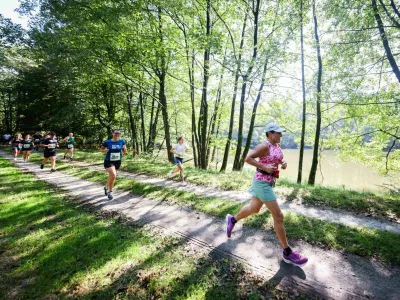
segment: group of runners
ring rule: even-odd
[[[11,139],[8,142],[12,147],[13,150],[14,160],[17,160],[21,152],[22,152],[23,159],[25,162],[29,161],[30,156],[32,152],[39,152],[39,148],[43,148],[43,152],[44,158],[41,163],[40,168],[43,169],[46,162],[50,159],[51,163],[51,172],[56,171],[55,167],[56,159],[56,150],[59,146],[58,139],[55,132],[51,132],[43,137],[39,131],[33,135],[28,134],[27,133],[23,139],[22,134],[17,134]],[[62,140],[65,144],[66,150],[65,148],[64,158],[65,160],[68,153],[68,151],[70,155],[69,159],[73,161],[74,147],[75,141],[72,133],[68,133],[70,134]],[[4,135],[3,138],[4,141]]]
[[[256,146],[246,157],[245,162],[255,167],[256,171],[249,192],[252,195],[250,204],[242,208],[239,212],[234,215],[227,214],[226,219],[226,234],[229,239],[236,224],[236,223],[252,214],[258,213],[264,205],[270,212],[273,218],[274,225],[274,229],[283,250],[283,259],[286,263],[290,263],[300,267],[304,266],[308,262],[308,258],[300,253],[294,250],[289,246],[284,225],[284,216],[277,201],[277,197],[273,190],[277,178],[279,178],[279,165],[283,171],[287,167],[287,163],[283,158],[283,153],[280,147],[280,140],[285,129],[274,123],[270,123],[265,128],[266,136],[266,140],[262,143]],[[113,191],[118,171],[121,165],[123,155],[127,154],[127,149],[126,142],[120,138],[122,133],[118,129],[112,130],[112,138],[104,142],[99,150],[106,153],[104,163],[104,167],[108,174],[108,178],[104,187],[104,193],[110,201],[113,199]],[[184,177],[184,154],[190,148],[186,145],[184,137],[179,137],[177,143],[170,150],[174,155],[175,168],[169,172],[168,178],[172,178],[175,173],[179,172],[182,183],[186,184]],[[51,162],[51,172],[55,172],[55,166],[56,150],[59,146],[55,133],[51,132],[50,134],[40,141],[39,146],[44,148],[44,158],[40,166],[42,170],[45,164],[50,158]],[[26,135],[24,140],[20,134],[11,141],[14,151],[14,155],[16,158],[22,148],[24,155],[24,160],[29,160],[29,156],[32,149],[38,145],[37,140],[39,136],[34,136]],[[68,151],[70,151],[71,161],[73,157],[74,141],[73,134],[71,133],[63,140],[66,144],[66,149],[64,155],[64,160]]]

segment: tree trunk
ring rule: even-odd
[[[127,101],[128,114],[129,118],[129,122],[131,131],[132,147],[137,150],[137,132],[136,127],[135,120],[132,108],[132,100],[133,96],[132,92],[132,88],[125,84],[125,86],[127,93],[126,97]]]
[[[153,97],[152,104],[151,117],[149,125],[149,136],[147,146],[147,151],[149,154],[153,154],[155,142],[157,131],[157,126],[160,109],[160,105],[157,104],[155,115],[154,116],[154,111],[156,103],[157,103],[155,99],[155,86],[153,89]]]
[[[221,119],[222,112],[220,112],[218,116],[217,126],[215,135],[216,137],[218,136],[220,127]],[[212,153],[212,156],[211,161],[214,161],[215,157],[215,154],[217,146],[215,145],[214,145]]]
[[[393,72],[400,83],[400,71],[395,59],[392,53],[391,48],[389,44],[382,20],[379,13],[377,5],[376,0],[372,0],[372,5],[375,19],[377,23],[379,29],[380,35],[386,55],[387,58],[389,62]]]
[[[297,183],[301,183],[302,179],[303,158],[304,154],[305,135],[306,113],[306,102],[305,81],[304,58],[304,51],[303,28],[303,0],[300,0],[300,35],[301,57],[301,61],[302,83],[302,95],[303,99],[302,118],[302,125],[300,145],[299,160],[298,172],[297,179]]]
[[[207,169],[207,157],[208,139],[207,135],[208,119],[208,104],[207,95],[208,89],[209,71],[210,49],[208,41],[204,53],[203,79],[202,96],[201,101],[199,121],[199,137],[200,145],[199,143],[200,153],[200,169]],[[206,19],[206,38],[209,38],[211,33],[211,27],[210,8],[211,8],[210,1],[212,0],[207,0]]]
[[[211,148],[210,146],[211,142],[215,140],[216,138],[216,133],[215,135],[216,130],[217,118],[219,114],[219,108],[221,100],[222,89],[224,72],[225,68],[226,58],[226,52],[225,50],[220,78],[218,86],[217,91],[214,109],[210,122],[211,128],[209,131],[208,136],[207,161],[207,165],[208,165]]]
[[[224,172],[226,170],[230,149],[233,132],[234,118],[235,110],[235,106],[237,91],[239,76],[240,75],[241,63],[242,51],[244,43],[244,39],[248,14],[248,8],[245,13],[242,29],[240,46],[239,50],[239,54],[237,62],[237,67],[235,75],[233,94],[232,99],[230,119],[228,135],[227,140],[225,147],[222,165],[220,171],[220,172]]]
[[[308,184],[313,185],[315,184],[315,179],[318,165],[319,145],[320,134],[321,126],[321,100],[322,94],[321,96],[322,90],[321,86],[322,76],[322,61],[320,48],[320,44],[318,32],[318,24],[315,9],[315,1],[313,1],[313,10],[314,26],[314,30],[316,46],[318,62],[318,68],[317,91],[317,117],[315,137],[314,145],[313,154],[312,164],[309,176]]]
[[[167,66],[165,50],[162,48],[158,54],[158,58],[160,61],[160,66],[154,70],[159,80],[159,100],[161,105],[161,109],[163,118],[165,139],[166,143],[168,160],[171,162],[173,161],[173,155],[170,151],[171,147],[170,130],[167,101],[165,91],[165,82],[167,71]],[[164,42],[163,35],[161,9],[158,9],[158,19],[159,23],[158,25],[158,29],[159,39],[162,46]]]
[[[242,150],[243,136],[244,109],[244,105],[247,86],[249,76],[250,76],[253,69],[258,52],[258,20],[260,5],[261,0],[256,0],[256,5],[253,9],[254,19],[253,45],[253,54],[249,65],[246,74],[242,76],[243,80],[241,93],[240,106],[239,119],[238,138],[238,142],[233,166],[233,170],[241,170],[240,163],[240,159]]]
[[[147,152],[146,136],[145,131],[145,118],[144,103],[144,99],[143,94],[141,91],[139,94],[139,102],[141,121],[141,126],[142,144],[143,146],[142,150],[143,152]]]
[[[12,129],[13,127],[13,122],[12,107],[11,92],[12,91],[8,90],[8,105],[9,121],[9,131],[11,135],[13,131]]]
[[[191,102],[192,116],[191,114],[192,122],[192,149],[194,160],[195,167],[198,167],[200,164],[198,153],[196,147],[199,143],[197,134],[196,125],[196,121],[195,102],[194,81],[194,68],[195,58],[194,53],[192,53],[191,58],[191,63],[190,65],[188,60],[190,87],[190,96]],[[189,55],[189,51],[187,51],[187,55]]]
[[[254,129],[255,120],[258,106],[261,98],[261,96],[265,82],[266,72],[267,71],[268,59],[266,59],[266,61],[264,65],[263,73],[262,74],[262,78],[260,86],[256,100],[253,106],[252,114],[249,129],[245,147],[241,158],[239,162],[239,169],[242,170],[243,168],[244,162],[250,148],[252,138],[252,134]]]

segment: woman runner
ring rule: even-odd
[[[184,179],[184,168],[183,166],[184,154],[188,149],[188,147],[185,142],[184,137],[179,137],[178,139],[178,143],[172,147],[170,151],[175,154],[174,155],[176,166],[176,168],[170,171],[168,178],[172,178],[176,172],[180,171],[180,176],[182,183],[183,184],[187,184],[186,183]]]
[[[24,161],[28,162],[30,157],[31,152],[33,148],[33,141],[30,135],[28,134],[27,134],[22,142],[22,146],[23,158]]]
[[[14,156],[14,160],[17,160],[18,155],[19,155],[22,148],[22,135],[20,134],[16,134],[12,140],[10,142],[12,145],[13,152]]]
[[[69,151],[70,153],[70,161],[74,160],[73,159],[74,147],[74,139],[73,134],[71,131],[68,136],[63,139],[63,140],[66,144],[65,143],[66,147],[64,154],[64,159],[66,159],[67,152]]]
[[[112,130],[112,139],[105,141],[102,146],[100,150],[102,152],[107,152],[104,162],[104,167],[108,173],[108,178],[105,186],[104,187],[104,192],[110,201],[113,199],[113,190],[118,171],[120,167],[122,159],[122,156],[126,154],[127,150],[125,141],[120,139],[120,130]]]
[[[51,168],[50,172],[54,172],[56,171],[55,167],[56,161],[56,148],[58,148],[59,147],[58,140],[57,140],[55,132],[51,132],[46,138],[41,141],[40,147],[44,147],[44,158],[42,162],[41,163],[40,168],[43,169],[45,163],[50,159],[51,163]]]
[[[249,164],[257,168],[252,185],[248,191],[252,196],[251,203],[247,206],[243,207],[235,216],[226,215],[226,229],[227,237],[231,238],[231,233],[236,223],[240,220],[254,213],[258,213],[264,204],[271,213],[274,221],[274,228],[280,243],[283,249],[283,259],[286,263],[290,263],[300,267],[304,266],[307,262],[308,258],[290,248],[288,244],[284,223],[284,217],[281,211],[273,190],[276,178],[279,178],[279,172],[278,168],[279,164],[286,170],[287,164],[283,159],[283,154],[280,145],[280,141],[282,134],[285,130],[276,124],[270,122],[265,129],[267,138],[263,143],[256,146],[247,156],[245,161]],[[257,162],[256,158],[259,158]]]

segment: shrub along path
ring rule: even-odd
[[[56,185],[70,194],[78,197],[83,205],[90,205],[105,211],[120,213],[140,223],[146,223],[159,228],[172,235],[182,237],[201,248],[215,254],[233,258],[252,267],[255,273],[259,273],[277,284],[278,288],[294,290],[301,294],[305,293],[327,298],[341,299],[374,297],[384,299],[396,299],[399,294],[400,271],[399,267],[389,267],[371,258],[363,258],[355,255],[345,254],[338,251],[322,249],[308,244],[302,241],[292,242],[292,246],[306,254],[309,258],[309,263],[302,269],[284,263],[281,259],[281,250],[274,234],[245,226],[238,225],[232,238],[228,240],[225,235],[224,228],[224,220],[206,215],[181,206],[137,196],[127,192],[115,190],[115,197],[113,201],[108,201],[104,195],[102,185],[84,180],[61,172],[49,173],[49,169],[40,170],[37,164],[16,161],[17,166],[37,176],[41,179]],[[11,156],[2,152],[2,156],[12,160]]]
[[[297,214],[322,220],[354,227],[361,225],[367,228],[375,229],[392,232],[400,234],[400,223],[370,216],[357,215],[346,211],[325,207],[299,204],[291,201],[287,201],[285,197],[280,195],[279,201],[282,211],[290,211]],[[133,179],[142,183],[171,188],[188,192],[192,192],[198,195],[206,197],[217,197],[222,199],[236,201],[240,203],[249,202],[250,196],[248,192],[238,191],[222,191],[208,186],[204,186],[188,183],[184,187],[180,182],[166,179],[153,177],[142,174],[136,174],[124,171],[119,171],[117,176]],[[92,170],[100,171],[104,171],[103,165],[77,161],[74,161],[73,164],[79,166],[88,168]]]

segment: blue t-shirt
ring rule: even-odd
[[[107,154],[106,155],[105,160],[110,161],[121,161],[122,159],[122,154],[123,146],[126,144],[124,140],[119,140],[115,142],[111,139],[109,140],[108,140],[103,143],[103,147],[107,148],[108,150]]]

